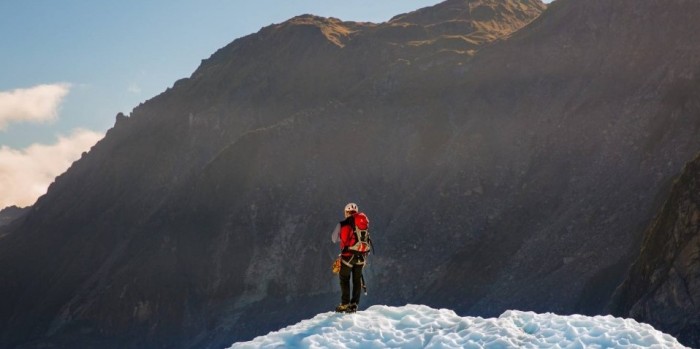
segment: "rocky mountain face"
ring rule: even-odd
[[[365,273],[370,292],[361,305],[418,303],[449,307],[467,315],[493,316],[507,309],[600,314],[638,252],[644,230],[663,199],[678,168],[700,149],[699,43],[690,34],[699,30],[700,3],[678,0],[653,1],[557,0],[547,8],[537,0],[451,0],[398,17],[380,25],[303,15],[237,40],[213,54],[190,77],[117,119],[105,137],[55,182],[20,223],[7,226],[0,247],[0,347],[220,348],[333,308],[339,299],[337,280],[329,269],[337,250],[329,236],[347,201],[357,202],[370,218],[376,250]]]
[[[537,20],[503,44],[481,52],[467,68],[471,80],[460,85],[471,111],[483,108],[491,119],[473,118],[472,122],[479,126],[489,123],[485,139],[499,143],[477,152],[492,158],[466,157],[463,164],[489,164],[476,178],[491,178],[473,186],[481,191],[484,182],[502,193],[486,192],[468,207],[463,200],[458,207],[484,219],[465,223],[478,238],[469,237],[459,252],[432,274],[436,280],[422,299],[440,299],[439,305],[461,304],[470,312],[494,314],[505,308],[524,308],[542,311],[598,313],[620,281],[639,243],[643,230],[660,205],[676,170],[698,150],[698,119],[697,69],[698,45],[681,39],[685,32],[696,26],[688,15],[700,11],[699,6],[685,2],[639,2],[557,1]],[[518,57],[507,62],[499,61],[503,56]],[[658,32],[661,23],[675,23]],[[453,182],[463,185],[470,181],[456,178]],[[457,292],[453,286],[456,282],[464,287]]]
[[[9,206],[11,207],[6,207],[0,210],[0,227],[8,225],[17,218],[22,217],[23,214],[29,211],[30,207],[23,207],[25,208],[14,206]],[[3,230],[0,228],[0,237],[4,236]]]
[[[688,163],[674,183],[671,193],[660,212],[646,231],[640,255],[632,267],[626,280],[617,290],[610,308],[615,315],[635,318],[673,335],[686,344],[695,348],[700,347],[700,155],[692,161]]]
[[[24,213],[30,209],[28,208],[22,208],[15,206],[10,206],[0,210],[0,226],[8,225],[9,223],[18,218]]]

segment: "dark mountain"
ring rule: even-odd
[[[699,28],[700,3],[677,0],[654,1],[558,0],[547,8],[538,1],[451,1],[397,17],[383,24],[349,22],[304,15],[237,40],[207,58],[191,76],[133,110],[129,117],[120,114],[108,135],[55,182],[19,225],[12,224],[0,246],[0,347],[144,347],[219,348],[333,308],[339,297],[337,281],[328,269],[336,251],[329,237],[346,201],[355,201],[370,216],[377,253],[365,273],[371,292],[362,305],[416,302],[452,308],[464,314],[490,316],[510,308],[539,311],[601,313],[638,252],[643,231],[669,189],[675,170],[700,149],[700,98],[697,94],[700,44],[691,37]]]
[[[700,347],[700,155],[684,167],[681,175],[675,180],[671,193],[663,207],[646,232],[640,255],[632,267],[627,278],[617,291],[611,306],[613,313],[620,316],[631,317],[649,324],[675,336],[687,345],[696,348]]]
[[[24,213],[30,209],[28,207],[22,208],[15,206],[10,206],[0,210],[0,227],[8,224],[14,220],[18,218]],[[2,234],[0,231],[0,235]]]
[[[435,269],[432,277],[437,279],[422,300],[438,299],[439,306],[459,304],[470,313],[493,315],[508,307],[565,313],[599,314],[637,252],[643,230],[653,216],[668,191],[674,171],[699,150],[700,102],[696,57],[700,44],[682,39],[699,26],[690,17],[700,12],[700,4],[682,2],[571,1],[556,1],[537,20],[504,43],[483,51],[465,69],[470,78],[454,89],[464,93],[465,115],[471,115],[471,132],[483,137],[481,148],[455,165],[454,173],[466,172],[452,181],[468,193],[469,183],[484,192],[476,202],[462,201],[453,207],[469,212],[463,224],[472,234],[447,264]],[[454,284],[465,285],[455,291]]]

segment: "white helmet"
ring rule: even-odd
[[[359,212],[357,204],[353,203],[348,203],[345,207],[345,212]]]

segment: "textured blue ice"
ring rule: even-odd
[[[374,306],[355,314],[322,313],[313,318],[257,338],[249,342],[236,343],[231,348],[479,348],[487,349],[516,348],[565,348],[569,349],[620,348],[684,348],[674,337],[663,333],[646,324],[639,323],[634,320],[603,316],[590,317],[580,315],[562,316],[550,313],[540,314],[531,312],[507,311],[497,318],[461,317],[448,309],[435,309],[420,305],[407,305],[402,307]]]

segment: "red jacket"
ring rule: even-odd
[[[349,257],[353,255],[353,253],[345,249],[347,247],[353,246],[356,242],[355,236],[352,225],[351,220],[354,220],[355,213],[344,220],[340,222],[340,230],[339,234],[340,240],[340,246],[342,253],[340,254],[344,257]]]

